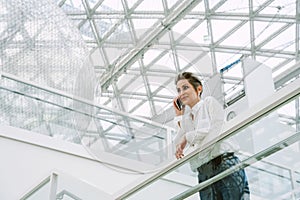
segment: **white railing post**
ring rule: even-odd
[[[56,200],[57,187],[58,183],[57,185],[58,180],[58,176],[54,171],[51,175],[50,180],[50,187],[49,200]]]

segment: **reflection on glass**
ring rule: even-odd
[[[2,101],[0,108],[1,114],[0,119],[0,123],[28,130],[37,133],[61,139],[70,142],[83,145],[96,159],[103,160],[103,153],[116,155],[116,157],[129,159],[140,163],[148,169],[153,169],[166,163],[170,160],[171,148],[170,133],[166,127],[156,125],[150,121],[132,117],[118,111],[113,111],[104,107],[100,107],[89,102],[54,92],[49,89],[44,89],[12,78],[4,74],[1,78],[0,96]],[[125,166],[137,170],[141,170],[135,163],[130,166]],[[107,162],[114,162],[109,160],[104,160]]]
[[[238,155],[244,164],[239,167],[245,167],[248,178],[251,195],[251,200],[272,199],[298,199],[300,191],[300,173],[299,169],[300,163],[300,132],[296,130],[295,123],[288,123],[280,117],[279,112],[282,112],[283,108],[295,105],[295,101],[300,100],[297,96],[293,101],[289,102],[285,105],[278,108],[274,111],[262,117],[258,120],[238,131],[235,135],[230,138],[236,140],[240,145],[241,150]],[[179,199],[177,195],[185,193],[195,186],[199,186],[197,182],[197,174],[192,172],[187,161],[185,164],[169,172],[143,188],[139,191],[134,193],[125,199],[135,200],[147,196],[144,194],[155,194],[157,189],[164,188],[157,198],[163,196],[164,199]],[[219,180],[219,178],[228,172],[224,172],[207,181],[206,185]],[[196,191],[187,199],[199,199],[198,191]],[[299,121],[299,116],[295,115],[294,122]],[[206,186],[204,184],[200,185],[200,189]]]

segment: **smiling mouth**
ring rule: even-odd
[[[183,97],[179,100],[183,101],[187,99],[187,97]]]

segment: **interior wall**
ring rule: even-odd
[[[18,199],[48,176],[54,171],[58,170],[77,178],[99,189],[106,198],[111,195],[135,180],[141,177],[141,174],[129,173],[120,173],[120,169],[110,167],[92,159],[83,147],[77,145],[34,133],[12,127],[0,125],[0,156],[1,160],[0,171],[1,176],[0,185],[0,199]],[[45,144],[52,148],[44,147]],[[36,144],[32,143],[39,142]]]

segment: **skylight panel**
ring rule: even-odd
[[[296,11],[296,5],[295,0],[274,0],[273,2],[260,12],[260,14],[268,14],[285,15],[295,15]]]
[[[137,109],[132,112],[132,114],[139,116],[142,116],[148,118],[146,117],[152,116],[151,110],[149,108],[149,104],[148,102],[144,102],[144,103],[137,108]]]
[[[99,49],[97,49],[93,52],[92,52],[91,56],[90,54],[92,61],[93,59],[93,64],[97,66],[104,66],[104,62],[101,54]]]
[[[112,48],[106,47],[105,50],[108,62],[111,64],[113,64],[118,58],[120,56],[123,54],[124,54],[125,51],[120,48]]]
[[[203,51],[199,51],[199,54],[198,52],[197,57],[201,59],[197,59],[196,60],[192,66],[192,68],[188,70],[190,71],[195,70],[195,73],[200,75],[203,76],[211,76],[213,73],[213,69],[212,62],[210,57],[210,53],[208,52]]]
[[[130,112],[131,112],[137,108],[135,107],[138,107],[140,103],[141,105],[142,100],[139,100],[135,98],[128,98],[128,99],[123,101],[123,102],[127,102],[127,104],[125,104],[124,109],[125,107],[125,111]]]
[[[263,47],[264,48],[270,49],[283,50],[287,50],[287,48],[293,48],[291,49],[295,50],[295,45],[294,47],[295,41],[295,25],[294,25],[290,27],[283,32],[278,35],[278,36],[274,38]]]
[[[94,35],[91,28],[89,21],[86,21],[84,24],[79,27],[79,31],[80,31],[83,38],[87,41],[90,41],[88,40],[93,41],[95,39],[94,36]]]
[[[204,21],[199,24],[190,32],[186,35],[186,37],[192,39],[189,41],[192,41],[198,44],[205,44],[210,43],[210,36],[208,32],[207,25],[206,21]]]
[[[173,57],[175,56],[170,52],[167,53],[166,53],[156,62],[155,62],[154,66],[151,66],[152,69],[155,65],[156,66],[155,68],[161,69],[163,67],[165,69],[173,70],[175,69],[174,60],[175,59],[177,59]]]
[[[144,19],[133,18],[131,21],[133,22],[133,26],[135,30],[136,36],[137,34],[138,39],[142,38],[142,36],[148,32],[150,27],[152,27],[157,21],[157,19],[144,18]]]
[[[270,21],[270,22],[255,21],[254,23],[255,39],[255,44],[259,44],[266,39],[270,37],[274,32],[278,31],[285,25],[287,24],[283,23],[278,23]]]
[[[177,3],[182,0],[166,0],[168,8],[170,9],[171,8],[175,5],[177,4],[175,3]]]
[[[113,29],[115,25],[118,21],[118,19],[114,19],[112,18],[110,19],[95,19],[91,22],[95,22],[94,23],[96,30],[92,30],[95,31],[97,31],[96,35],[97,34],[101,37],[107,36],[105,35],[112,30],[112,27]]]
[[[196,12],[205,12],[205,8],[204,1],[202,1],[196,5],[191,11],[191,13]]]
[[[156,49],[152,49],[148,50],[144,55],[143,58],[143,62],[145,66],[146,66],[153,61],[154,57],[155,58],[161,54],[162,50]]]
[[[181,20],[177,23],[177,24],[172,27],[172,31],[174,32],[174,39],[176,40],[180,37],[184,35],[187,31],[191,27],[200,20],[198,19],[183,19]]]
[[[212,27],[213,31],[212,30],[213,38],[214,42],[216,42],[224,36],[224,34],[225,34],[231,30],[236,26],[241,23],[241,21],[231,20],[211,20]]]
[[[119,0],[104,0],[104,2],[102,2],[101,7],[105,9],[105,10],[109,10],[108,9],[112,11],[124,11],[124,9],[121,1]]]
[[[261,56],[256,56],[256,60],[259,62],[263,63],[267,66],[271,68],[274,68],[285,61],[287,60],[283,58],[270,57],[268,56],[269,57]]]
[[[61,7],[64,11],[71,12],[85,11],[84,7],[82,3],[82,1],[74,0],[66,0],[62,6]],[[56,0],[57,2],[61,2],[61,0]],[[91,2],[93,2],[92,0]]]
[[[216,59],[217,69],[219,72],[222,68],[223,69],[230,64],[236,61],[242,57],[242,54],[238,53],[235,54],[229,53],[215,52]],[[232,66],[232,68],[234,67],[236,66]],[[230,67],[229,71],[231,69]]]
[[[227,0],[222,6],[215,11],[217,13],[249,13],[249,0]]]
[[[221,45],[236,46],[241,46],[241,48],[244,48],[250,45],[250,29],[249,22],[246,23],[236,31],[234,32],[227,38],[221,43]]]
[[[220,0],[208,0],[209,7],[210,9],[214,7],[216,4],[220,2]]]
[[[162,86],[164,87],[160,90],[159,91],[157,94],[158,95],[167,96],[174,97],[178,95],[176,89],[176,87],[174,81],[171,81],[170,80],[170,84],[166,86]],[[173,78],[171,79],[173,80]],[[175,75],[174,76],[175,78]]]
[[[154,1],[144,0],[144,2],[143,0],[139,6],[138,4],[138,7],[134,10],[137,11],[144,11],[148,12],[155,11],[164,11],[163,4],[162,6],[162,1],[155,1],[155,4]]]
[[[120,90],[123,90],[125,86],[129,85],[131,82],[131,81],[135,79],[135,75],[129,74],[123,74],[118,78],[117,85]]]

